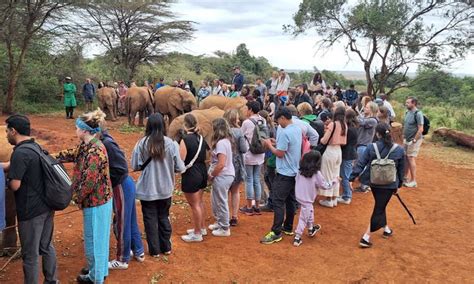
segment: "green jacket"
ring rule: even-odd
[[[66,83],[63,85],[64,103],[66,107],[75,107],[77,106],[76,97],[75,99],[76,90],[76,86],[72,83]]]
[[[313,114],[309,114],[309,115],[302,116],[300,119],[308,123],[317,119],[317,116]]]

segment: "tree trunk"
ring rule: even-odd
[[[371,97],[373,96],[372,91],[373,93],[373,84],[370,71],[370,65],[365,63],[364,68],[366,74],[367,88],[367,95],[371,96]]]
[[[454,141],[456,144],[468,147],[472,149],[474,149],[474,136],[458,131],[444,127],[440,127],[442,128],[439,128],[434,131],[434,135]]]
[[[13,101],[17,85],[18,79],[18,65],[17,68],[13,68],[15,69],[10,71],[10,72],[7,89],[6,99],[3,111],[4,114],[11,114],[13,111]]]

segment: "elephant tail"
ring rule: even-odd
[[[147,88],[148,93],[150,100],[150,101],[154,107],[154,97],[152,91],[151,92],[150,88]]]
[[[127,116],[130,117],[132,115],[131,112],[131,96],[127,95],[125,99],[125,104]]]

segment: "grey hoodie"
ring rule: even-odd
[[[165,156],[163,160],[152,159],[142,172],[136,184],[136,198],[140,200],[149,201],[166,199],[171,197],[175,186],[175,173],[185,171],[185,166],[179,155],[179,146],[176,142],[167,137],[164,137],[165,151]],[[133,150],[131,164],[133,170],[139,170],[149,157],[147,146],[148,137],[144,137],[138,141]]]

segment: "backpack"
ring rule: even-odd
[[[266,152],[266,149],[263,143],[262,139],[266,139],[269,138],[269,131],[268,127],[264,122],[264,121],[259,119],[259,120],[250,119],[255,126],[251,140],[250,142],[249,140],[249,149],[251,153],[256,154],[261,154]]]
[[[429,131],[430,127],[430,122],[428,118],[423,114],[423,119],[424,121],[422,135],[427,135]],[[417,110],[414,115],[416,124],[418,125],[417,118],[417,114],[419,111]]]
[[[376,142],[373,145],[377,158],[371,162],[370,177],[370,183],[374,185],[387,185],[396,182],[397,178],[397,172],[395,160],[389,159],[389,155],[399,146],[396,144],[394,144],[384,159],[381,158]]]
[[[38,145],[24,144],[22,147],[33,151],[39,155],[43,175],[44,193],[44,197],[43,199],[50,208],[57,211],[67,208],[71,201],[72,197],[72,192],[71,187],[72,183],[62,164],[56,160],[45,151]]]
[[[312,128],[317,131],[317,132],[319,136],[318,140],[318,144],[319,144],[321,139],[324,135],[324,127],[325,127],[324,123],[320,120],[316,118],[317,119],[311,120],[311,121],[303,117],[302,116],[301,120],[307,121]]]

